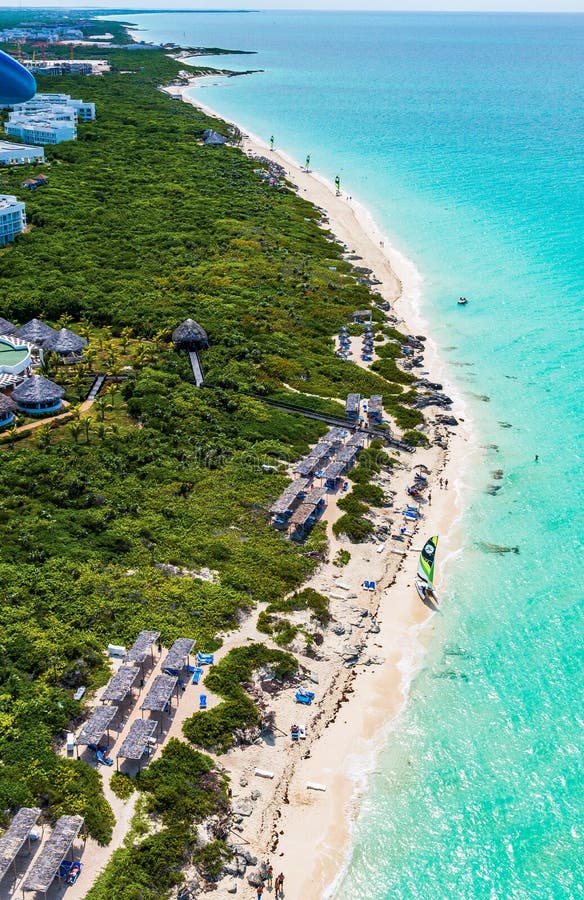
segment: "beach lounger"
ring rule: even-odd
[[[207,654],[199,652],[197,654],[197,666],[205,665],[209,665],[213,664],[214,660],[214,654]]]
[[[185,667],[186,671],[190,674],[192,674],[196,671],[196,667],[192,665],[188,664]]]
[[[200,679],[203,674],[203,669],[199,667],[198,667],[193,670],[192,684],[197,685],[198,685]]]
[[[376,582],[374,581],[370,581],[368,590],[373,591],[375,591],[376,587]]]
[[[302,689],[298,689],[295,695],[296,701],[301,704],[310,705],[315,696],[313,692]]]
[[[199,709],[202,711],[207,709],[207,695],[201,693],[200,698],[200,702]]]
[[[410,520],[415,521],[418,519],[418,514],[412,511],[406,510],[403,513],[403,517]]]
[[[408,510],[416,512],[419,512],[419,507],[416,505],[406,504]]]
[[[111,766],[113,765],[113,759],[109,758],[110,757],[105,756],[105,751],[99,749],[96,751],[96,755],[98,763],[102,765]]]

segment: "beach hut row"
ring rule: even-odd
[[[57,821],[50,835],[43,845],[24,877],[20,886],[24,897],[27,892],[38,893],[46,896],[55,878],[73,872],[75,865],[80,872],[81,865],[67,859],[84,823],[83,817],[76,815],[63,815]],[[14,816],[8,828],[0,838],[0,882],[2,882],[11,869],[17,876],[17,859],[26,842],[30,850],[31,838],[38,839],[35,829],[41,814],[41,809],[22,807]],[[9,896],[15,896],[11,890]],[[73,883],[70,876],[68,883]]]
[[[288,530],[292,539],[302,539],[316,522],[326,507],[326,492],[336,490],[342,478],[356,462],[359,453],[366,443],[367,437],[364,433],[358,432],[350,436],[348,430],[338,426],[332,426],[327,433],[296,466],[294,479],[277,499],[270,509],[273,525],[282,530]],[[313,484],[315,478],[320,479],[318,487]]]
[[[113,764],[107,753],[111,738],[110,729],[115,719],[129,700],[131,709],[136,701],[134,691],[138,682],[140,690],[144,683],[145,666],[154,662],[154,648],[156,644],[161,651],[159,631],[141,631],[133,644],[123,656],[122,664],[114,674],[101,695],[101,706],[95,708],[81,729],[71,749],[76,746],[78,756],[80,747],[86,747],[94,753],[98,764],[107,765]],[[195,640],[188,638],[178,638],[169,650],[161,665],[162,673],[155,678],[140,707],[142,719],[134,721],[116,756],[116,764],[121,759],[130,759],[140,762],[143,756],[148,752],[160,725],[160,721],[152,717],[144,720],[144,712],[165,714],[171,708],[173,695],[178,694],[179,687],[185,684],[181,677],[189,662],[189,656],[195,645]],[[118,655],[122,655],[125,649],[111,644],[111,652],[118,651]]]

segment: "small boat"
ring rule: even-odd
[[[468,301],[466,297],[464,297],[460,296],[457,302],[458,305],[463,306],[467,305],[468,303]]]

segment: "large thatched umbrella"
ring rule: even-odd
[[[86,339],[65,328],[61,328],[57,333],[56,331],[45,340],[43,344],[43,350],[47,352],[53,352],[62,357],[75,356],[79,354],[87,345]]]
[[[209,344],[207,333],[197,322],[189,318],[177,327],[173,332],[172,339],[177,349],[185,349],[189,351],[207,348]]]
[[[20,411],[33,415],[57,411],[61,406],[65,391],[62,387],[38,375],[34,375],[24,381],[13,390],[12,397]]]
[[[39,347],[44,346],[44,342],[50,337],[57,334],[55,330],[39,319],[34,318],[16,331],[16,336]]]

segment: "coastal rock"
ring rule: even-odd
[[[335,635],[341,636],[345,634],[346,630],[343,624],[339,622],[332,626],[332,630]]]
[[[453,416],[440,415],[436,418],[441,424],[454,427],[458,425],[458,420]]]
[[[248,885],[249,883],[252,887],[256,887],[259,885],[263,885],[263,880],[259,872],[255,871],[248,874],[247,877]]]
[[[380,633],[380,626],[376,623],[374,623],[370,625],[369,630],[368,628],[369,633],[376,634]]]
[[[227,887],[227,893],[232,894],[236,894],[237,892],[237,883],[233,881],[232,880]]]
[[[251,792],[251,800],[255,802],[256,801],[261,797],[261,793],[259,790],[255,789]]]
[[[253,803],[249,800],[239,800],[233,807],[233,814],[237,816],[241,816],[248,817],[252,814],[253,810]]]
[[[319,684],[319,678],[317,674],[312,672],[307,672],[306,674],[306,678],[314,684]]]
[[[248,781],[246,777],[243,775],[242,775],[239,780],[239,783],[241,787],[245,787],[248,785]]]
[[[229,862],[224,864],[222,872],[225,875],[234,876],[238,876],[238,868],[237,863]]]
[[[379,657],[373,656],[364,661],[364,665],[367,666],[378,665],[382,665],[384,661],[383,659]]]

